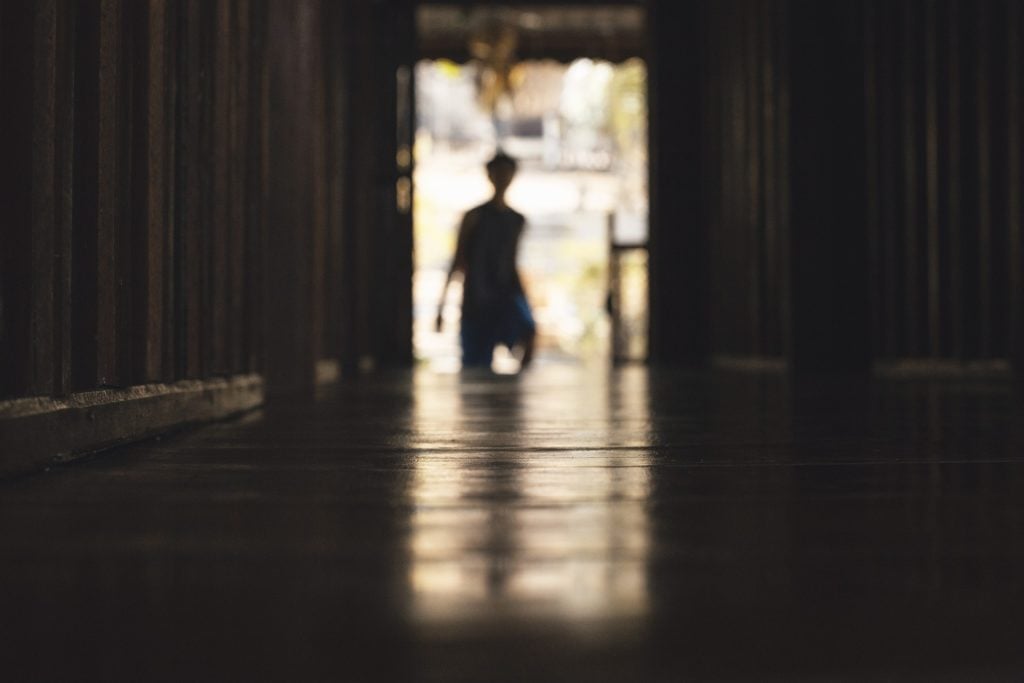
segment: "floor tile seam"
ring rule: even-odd
[[[614,463],[589,463],[582,457],[569,462],[553,462],[538,468],[532,468],[529,460],[524,465],[534,471],[541,469],[558,469],[560,464],[570,469],[629,469],[765,467],[853,467],[857,466],[948,465],[1024,464],[1024,455],[1017,457],[878,459],[830,461],[826,460],[794,461],[733,460],[725,459],[712,461],[705,459],[695,462],[679,461],[678,456],[654,452],[640,451],[639,453],[652,458],[653,462],[639,463],[620,462]],[[226,461],[220,468],[215,460],[178,464],[161,460],[160,469],[178,469],[193,475],[198,471],[237,471],[258,475],[270,469],[277,470],[319,472],[327,471],[381,473],[419,470],[417,464],[366,467],[361,463],[340,461],[336,463],[320,463],[305,466],[299,461],[260,466],[258,461],[245,466]],[[478,454],[472,461],[475,465],[524,463],[524,458],[485,460],[487,453],[475,451],[460,452]],[[600,458],[604,450],[582,451],[558,451],[578,453]],[[418,454],[431,455],[444,454],[452,451],[413,451]],[[464,463],[468,459],[453,457],[450,461]],[[623,450],[614,453],[627,453],[635,451]],[[86,472],[83,467],[76,472]],[[541,451],[547,453],[557,451]]]
[[[565,451],[643,451],[671,449],[718,448],[785,449],[814,447],[831,444],[847,445],[852,441],[861,446],[902,448],[959,447],[957,440],[943,439],[914,440],[882,438],[852,438],[840,436],[827,438],[761,441],[724,441],[712,439],[701,439],[688,442],[665,442],[571,445],[490,444],[461,443],[454,441],[441,445],[419,446],[415,444],[343,443],[337,445],[297,444],[293,441],[269,444],[265,442],[250,444],[168,444],[157,447],[138,446],[138,450],[143,452],[164,453],[179,451],[304,451],[323,452],[346,451],[385,452],[469,452],[480,450],[556,452]],[[969,442],[987,441],[989,437],[972,437]],[[1005,444],[1005,439],[996,434],[991,437]]]

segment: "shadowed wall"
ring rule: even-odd
[[[1022,10],[1011,0],[901,0],[897,2],[725,0],[718,2],[652,2],[652,237],[652,357],[658,361],[703,365],[715,357],[778,359],[796,371],[840,370],[862,372],[878,361],[1011,361],[1021,368],[1024,258],[1021,247]]]
[[[0,130],[3,222],[0,232],[0,400],[0,435],[5,457],[0,470],[38,466],[58,457],[253,407],[267,394],[310,395],[325,362],[341,358],[345,334],[379,341],[380,330],[359,316],[341,288],[353,258],[342,258],[346,197],[363,190],[344,173],[350,126],[362,109],[381,110],[387,88],[365,88],[358,99],[346,93],[352,48],[340,4],[318,0],[41,0],[0,2]],[[389,15],[375,25],[376,35],[390,32]],[[378,269],[396,283],[402,282],[388,267]],[[401,335],[400,323],[385,332]]]
[[[3,182],[4,211],[0,397],[66,395],[75,391],[265,372],[271,392],[313,385],[317,360],[339,356],[341,308],[339,260],[328,256],[340,248],[341,204],[341,23],[334,3],[221,0],[139,1],[110,0],[19,2],[2,2]]]

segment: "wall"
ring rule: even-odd
[[[653,22],[652,87],[652,317],[652,356],[659,361],[704,365],[713,358],[776,359],[792,370],[866,372],[872,363],[915,361],[1011,361],[1024,368],[1024,261],[1021,222],[1021,170],[1022,8],[1012,0],[871,0],[724,0],[652,1],[652,12],[671,21]]]
[[[1021,94],[1024,82],[1021,48],[1022,14],[1020,3],[1010,0],[965,1],[961,0],[880,2],[866,2],[865,94],[869,109],[866,121],[871,166],[867,177],[868,232],[871,252],[872,342],[877,358],[1004,359],[1020,350],[1021,278],[1024,267],[1021,251]]]
[[[340,357],[342,309],[340,258],[344,188],[341,182],[344,47],[336,4],[319,0],[3,0],[0,4],[0,132],[2,155],[0,255],[0,471],[138,436],[182,422],[218,416],[259,404],[265,393],[310,393],[320,361]]]
[[[237,40],[238,25],[258,21],[257,4],[99,0],[79,2],[5,3],[3,93],[26,93],[4,98],[5,178],[4,280],[3,391],[4,396],[63,394],[90,389],[250,372],[262,368],[259,286],[263,276],[265,146],[258,144],[267,126],[264,44],[257,30]]]

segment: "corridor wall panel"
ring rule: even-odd
[[[709,298],[711,269],[708,263],[708,229],[704,188],[708,180],[701,167],[702,129],[706,124],[701,115],[704,99],[701,87],[703,4],[694,0],[657,0],[651,2],[648,20],[651,53],[648,58],[650,235],[649,240],[650,358],[653,362],[699,366],[705,364],[711,342],[710,319],[712,306]]]
[[[1020,245],[1021,217],[1021,8],[1015,0],[871,0],[865,18],[865,99],[869,104],[866,124],[871,162],[866,177],[867,227],[870,245],[873,354],[879,359],[988,360],[1009,358],[1020,353],[1021,261]]]
[[[655,0],[652,41],[651,74],[651,343],[654,360],[699,363],[716,358],[777,359],[793,370],[866,372],[872,364],[944,368],[1024,366],[1024,248],[1022,244],[1021,171],[1024,73],[1022,5],[1014,0],[707,0],[675,3]]]
[[[225,153],[238,129],[226,122],[239,109],[228,85],[244,81],[245,61],[228,62],[233,43],[217,39],[213,28],[233,20],[249,3],[221,3],[221,13],[211,16],[208,3],[192,2],[96,0],[50,0],[39,3],[4,2],[4,78],[5,200],[16,211],[4,224],[4,278],[3,381],[0,396],[44,395],[251,371],[255,364],[238,362],[233,368],[225,361],[229,342],[239,351],[246,346],[246,334],[229,335],[225,322],[231,309],[236,316],[247,308],[245,289],[237,284],[244,269],[238,258],[242,222],[230,220],[226,207],[243,200],[244,184],[227,185],[237,169]],[[213,73],[219,73],[221,95],[214,99]],[[231,293],[227,278],[235,277],[236,289]],[[210,48],[219,44],[218,62]]]
[[[783,42],[786,17],[786,4],[747,0],[707,3],[703,61],[705,102],[703,159],[711,265],[712,353],[744,356],[783,357],[786,346],[786,282],[788,211],[788,75]]]
[[[262,400],[264,376],[270,391],[312,391],[318,361],[340,355],[340,258],[342,223],[338,182],[342,164],[340,112],[346,99],[339,76],[343,69],[338,8],[325,0],[0,0],[0,130],[3,214],[0,228],[0,439],[32,449],[12,431],[19,416],[75,410],[94,400],[108,404],[174,395],[180,406],[182,391],[215,414]],[[103,441],[102,434],[90,427],[91,442],[50,446],[78,451]],[[210,387],[244,397],[238,401],[202,398]],[[176,423],[174,410],[151,410],[163,427]],[[194,419],[204,411],[181,408],[181,420]]]
[[[402,0],[384,3],[367,0],[354,0],[329,13],[341,28],[338,41],[327,41],[333,63],[341,62],[342,71],[329,76],[343,81],[349,97],[340,104],[345,127],[341,140],[345,162],[341,174],[344,199],[341,218],[346,227],[340,238],[342,258],[339,272],[331,272],[332,286],[341,288],[343,324],[339,326],[343,367],[349,372],[381,366],[402,367],[412,364],[412,203],[400,208],[397,188],[402,183],[411,188],[411,163],[398,161],[400,148],[411,153],[414,109],[410,98],[414,88],[412,67],[415,59],[414,1]]]

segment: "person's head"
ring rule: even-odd
[[[518,167],[517,161],[503,152],[499,151],[495,155],[486,165],[487,174],[491,182],[495,189],[495,194],[502,195],[512,182]]]

